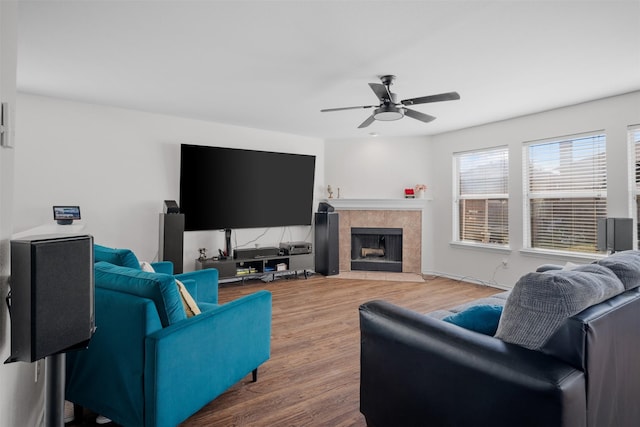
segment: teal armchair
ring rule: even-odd
[[[168,274],[146,272],[132,266],[119,266],[103,261],[96,250],[95,277],[95,312],[97,329],[87,349],[67,354],[66,385],[66,399],[102,415],[123,426],[176,426],[250,373],[256,381],[258,367],[270,358],[271,312],[271,294],[267,291],[260,291],[219,306],[217,299],[217,270],[211,269],[174,276]],[[187,317],[175,283],[176,276],[190,291],[202,313],[193,317]]]

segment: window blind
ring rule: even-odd
[[[529,246],[534,248],[593,253],[597,251],[597,219],[606,217],[606,191],[607,187],[606,164],[606,138],[604,134],[594,134],[567,138],[561,140],[529,143],[525,145],[524,165],[525,179],[525,202],[529,204],[525,211],[528,216],[524,223],[528,224]]]
[[[499,147],[484,150],[454,154],[456,174],[456,194],[455,199],[458,207],[453,213],[458,217],[453,219],[456,225],[455,240],[473,242],[504,245],[508,244],[508,147]]]
[[[633,181],[632,188],[636,203],[636,226],[637,230],[636,235],[636,239],[639,245],[635,246],[640,248],[640,225],[638,225],[640,222],[640,126],[633,126],[629,128],[629,141],[633,151],[634,156],[632,177]]]

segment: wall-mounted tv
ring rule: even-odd
[[[311,225],[312,221],[314,178],[315,174],[315,156],[219,147],[181,144],[180,190],[180,210],[185,216],[185,231],[249,228],[264,228],[280,226]]]

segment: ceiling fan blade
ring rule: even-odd
[[[346,107],[332,108],[319,110],[322,112],[328,112],[345,110],[358,109],[365,109],[372,108],[375,106],[370,105],[368,106],[362,106]]]
[[[375,121],[374,115],[370,115],[360,126],[359,124],[358,128],[363,128],[367,127],[372,123]]]
[[[427,96],[409,99],[401,101],[402,105],[412,105],[428,103],[445,101],[454,100],[460,100],[460,95],[456,92],[449,92],[445,93]]]
[[[436,119],[436,117],[426,114],[413,110],[406,108],[405,109],[405,116],[408,116],[414,119],[416,119],[426,123],[430,122]]]
[[[389,94],[385,85],[378,83],[369,83],[369,85],[375,94],[382,103],[385,99],[389,99]]]

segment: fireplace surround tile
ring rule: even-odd
[[[351,227],[372,227],[403,228],[403,264],[402,271],[408,273],[421,273],[422,223],[422,210],[355,210],[351,209],[347,210],[338,209],[339,215],[339,230],[340,272],[346,272],[351,271]]]

